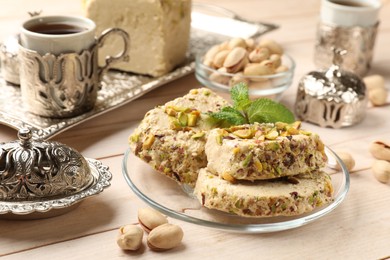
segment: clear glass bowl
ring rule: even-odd
[[[195,76],[200,83],[212,89],[222,96],[228,99],[230,98],[230,90],[234,82],[240,81],[248,83],[250,99],[254,99],[264,97],[270,98],[277,101],[280,100],[282,93],[291,86],[293,79],[295,68],[295,61],[288,55],[283,53],[282,60],[282,64],[288,67],[288,71],[278,73],[264,76],[237,76],[236,74],[228,73],[224,73],[203,64],[203,60],[204,54],[200,54],[196,56],[195,72]]]
[[[350,182],[349,177],[349,172],[339,157],[332,151],[326,147],[326,153],[329,159],[329,166],[324,169],[331,177],[334,190],[334,201],[309,213],[297,216],[289,217],[273,217],[251,218],[243,217],[214,210],[210,210],[204,207],[185,189],[172,180],[154,170],[147,164],[133,154],[129,149],[125,152],[122,165],[122,170],[126,181],[134,193],[146,203],[157,210],[170,217],[203,226],[215,228],[230,231],[246,233],[263,233],[272,232],[296,228],[314,221],[326,215],[336,208],[344,199],[349,189]],[[340,165],[342,171],[336,171],[333,169],[336,164]]]

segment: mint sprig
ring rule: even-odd
[[[273,123],[278,122],[293,123],[295,120],[293,113],[283,105],[268,98],[262,98],[252,101],[249,98],[249,93],[247,85],[243,83],[239,83],[231,89],[231,98],[233,101],[233,107],[223,107],[219,112],[209,113],[210,117],[217,121],[217,124],[224,127],[236,125],[248,124],[248,123],[252,124],[256,122],[263,123]]]
[[[243,83],[239,83],[233,87],[230,92],[231,92],[231,97],[233,101],[233,108],[241,112],[244,112],[250,104],[251,102],[249,99],[249,93],[247,85]]]

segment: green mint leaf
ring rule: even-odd
[[[251,124],[255,122],[264,123],[273,123],[278,122],[293,123],[295,120],[293,113],[283,105],[270,99],[265,98],[261,98],[256,100],[251,103],[247,110],[248,119]]]
[[[233,108],[237,110],[242,111],[244,112],[251,102],[249,98],[249,94],[248,87],[245,83],[239,83],[232,87],[231,91],[231,98],[233,101]]]
[[[213,118],[218,120],[219,122],[225,126],[239,125],[247,123],[245,117],[238,111],[232,107],[224,107],[218,112],[214,113],[210,113],[209,116]]]

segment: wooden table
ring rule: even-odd
[[[382,107],[368,107],[365,120],[357,126],[336,130],[304,123],[304,127],[320,134],[326,144],[334,149],[340,149],[350,152],[356,160],[356,166],[351,177],[351,189],[345,201],[335,210],[319,220],[302,227],[287,231],[264,234],[240,234],[221,231],[184,222],[170,218],[171,222],[181,226],[185,234],[182,245],[172,250],[160,253],[154,252],[145,246],[137,252],[123,252],[116,244],[116,236],[120,225],[137,222],[137,208],[146,206],[129,188],[122,177],[121,164],[124,152],[127,148],[127,138],[146,112],[155,106],[182,95],[192,88],[201,87],[192,74],[157,89],[129,104],[77,126],[55,137],[54,140],[64,143],[80,151],[84,156],[98,159],[110,167],[113,174],[112,186],[101,194],[83,202],[79,208],[65,215],[50,219],[30,221],[10,221],[0,220],[0,255],[8,259],[117,259],[122,258],[213,259],[378,259],[390,257],[390,187],[377,181],[369,168],[373,161],[368,149],[371,142],[378,139],[390,140],[390,103]],[[202,0],[202,2],[211,2],[235,11],[247,19],[273,22],[282,26],[267,36],[280,42],[297,62],[296,72],[293,85],[284,95],[281,102],[293,109],[298,80],[306,73],[315,69],[312,60],[316,26],[318,19],[320,1],[305,0],[299,1],[249,0],[234,1],[224,0],[213,1]],[[14,32],[22,21],[28,17],[27,12],[43,10],[45,14],[82,14],[81,0],[56,1],[42,0],[0,0],[0,40]],[[386,78],[387,90],[390,86],[390,5],[386,0],[380,14],[381,23],[376,43],[372,74],[381,74]],[[0,141],[4,142],[16,139],[16,130],[0,125]]]

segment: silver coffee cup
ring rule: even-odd
[[[90,20],[83,17],[61,16],[51,16],[47,17],[36,17],[23,24],[19,49],[20,77],[21,92],[23,104],[26,110],[39,116],[55,118],[61,118],[78,116],[92,109],[95,105],[103,73],[115,62],[127,59],[129,36],[125,31],[117,28],[108,29],[95,39],[95,24]],[[124,44],[123,50],[114,56],[106,58],[106,63],[101,68],[98,64],[98,52],[100,47],[104,45],[106,39],[116,34],[123,38]],[[73,32],[67,33],[58,28],[59,24],[66,24],[77,28]],[[41,32],[38,28],[48,28],[50,23],[56,23],[57,29],[53,33]],[[82,32],[78,31],[80,26]]]
[[[317,67],[323,69],[329,68],[332,64],[333,53],[332,48],[342,49],[347,51],[342,64],[340,65],[342,69],[352,72],[360,76],[366,75],[371,66],[376,36],[379,23],[378,14],[381,7],[381,0],[321,0],[320,20],[317,29],[315,48],[314,61]]]

